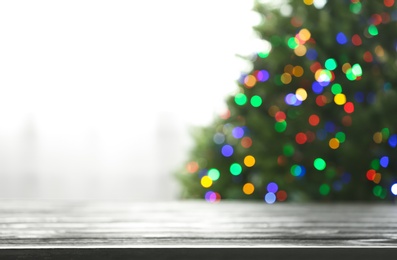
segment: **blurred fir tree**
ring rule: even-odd
[[[264,20],[254,28],[264,43],[263,50],[247,58],[252,62],[253,70],[241,76],[236,94],[227,98],[228,111],[209,126],[198,129],[193,133],[195,141],[189,160],[177,174],[183,188],[182,198],[204,198],[212,203],[221,199],[263,199],[269,204],[279,201],[350,201],[393,200],[397,190],[397,155],[397,5],[394,0],[292,0],[288,2],[292,11],[287,15],[278,7],[257,2],[254,7]]]

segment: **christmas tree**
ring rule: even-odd
[[[203,198],[210,202],[216,202],[222,199],[260,199],[270,204],[280,201],[351,201],[392,200],[397,192],[397,5],[393,0],[290,0],[288,8],[257,2],[253,8],[264,20],[254,28],[263,43],[263,50],[245,58],[252,62],[253,70],[240,76],[235,94],[226,98],[228,111],[214,120],[211,125],[200,128],[193,132],[195,143],[188,161],[177,175],[183,187],[182,198]]]

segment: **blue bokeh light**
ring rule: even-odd
[[[243,137],[244,135],[244,129],[241,127],[236,127],[232,130],[232,134],[234,138],[238,139]]]
[[[278,190],[278,185],[274,182],[270,182],[267,186],[267,191],[272,193],[276,193]]]
[[[390,146],[390,147],[395,148],[397,145],[397,134],[394,134],[390,136],[388,140],[388,142]]]
[[[389,163],[389,158],[388,156],[384,156],[380,158],[380,164],[383,168],[387,168]]]
[[[228,157],[232,156],[234,151],[233,147],[230,145],[224,145],[222,148],[221,152],[223,156]]]
[[[346,35],[341,32],[339,32],[336,36],[336,41],[340,44],[342,45],[347,43],[347,40],[348,42]]]
[[[276,200],[276,195],[274,193],[270,192],[266,194],[264,199],[266,203],[271,204],[273,204]]]

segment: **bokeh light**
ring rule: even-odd
[[[278,185],[274,182],[270,182],[267,186],[267,191],[272,193],[276,193],[278,190]]]
[[[397,195],[397,183],[394,183],[391,187],[391,192],[394,194],[392,195]]]
[[[303,76],[304,72],[304,69],[300,66],[295,66],[292,71],[292,73],[295,77],[299,77]]]
[[[220,177],[220,173],[218,169],[212,168],[208,170],[207,176],[211,178],[212,181],[215,181],[219,179]]]
[[[296,97],[299,101],[303,101],[306,100],[308,94],[307,93],[305,89],[303,88],[299,88],[296,90],[296,94],[295,92]]]
[[[186,169],[189,173],[195,173],[197,172],[199,168],[199,164],[195,161],[192,161],[188,163],[187,162]]]
[[[254,95],[253,97],[252,95],[250,102],[253,107],[257,107],[261,106],[262,102],[262,98],[260,96],[256,95]]]
[[[295,139],[296,143],[301,144],[301,145],[305,143],[306,143],[307,139],[307,137],[305,133],[301,132],[299,133],[297,133],[295,137]]]
[[[384,156],[380,158],[380,166],[384,167],[382,168],[387,168],[389,164],[389,158],[388,156]]]
[[[311,36],[311,34],[309,30],[305,28],[304,28],[300,30],[298,34],[298,38],[302,41],[305,42],[309,40]]]
[[[241,174],[242,170],[242,166],[241,165],[237,163],[233,163],[230,167],[230,172],[231,174],[236,176]]]
[[[269,79],[270,75],[268,71],[266,70],[259,70],[261,71],[257,71],[256,74],[257,81],[261,82],[265,82]]]
[[[294,176],[297,177],[301,177],[305,175],[306,174],[306,170],[304,166],[295,164],[296,165],[292,165],[290,169],[290,173]]]
[[[219,144],[221,144],[225,142],[225,138],[226,139],[224,134],[220,133],[216,133],[215,135],[214,133],[213,139],[214,143]]]
[[[276,197],[277,201],[278,201],[282,202],[286,200],[288,196],[287,195],[286,191],[282,190],[280,190],[276,193]]]
[[[292,156],[294,153],[294,149],[293,145],[289,144],[287,144],[283,146],[283,154],[286,156]]]
[[[247,88],[251,88],[251,87],[255,86],[255,85],[257,81],[256,77],[252,75],[247,75],[244,79],[244,83]]]
[[[246,95],[242,93],[238,93],[237,95],[236,93],[234,100],[235,98],[235,103],[238,105],[242,106],[242,105],[246,104],[247,100],[247,99]]]
[[[201,184],[204,188],[208,188],[212,186],[213,183],[212,179],[208,176],[203,176],[201,179]]]
[[[247,155],[244,159],[244,165],[248,167],[253,167],[255,164],[255,160],[254,156],[250,155]]]
[[[346,139],[346,136],[344,132],[338,132],[335,134],[335,138],[337,138],[340,143],[344,143]]]
[[[249,195],[250,195],[254,192],[255,188],[253,184],[251,183],[248,183],[244,184],[244,185],[242,189],[244,193],[244,194]]]
[[[330,190],[330,186],[327,184],[323,184],[319,187],[319,191],[321,195],[325,196],[329,194]]]
[[[334,102],[338,105],[344,105],[346,102],[346,96],[344,94],[340,93],[340,94],[335,95],[334,100]]]
[[[276,195],[273,193],[270,192],[266,194],[264,200],[265,198],[265,202],[268,204],[272,204],[275,203],[276,199]]]
[[[351,102],[347,102],[344,104],[344,108],[345,112],[350,114],[354,112],[354,104]]]
[[[275,130],[280,133],[285,131],[287,127],[287,123],[286,121],[282,121],[280,122],[276,122],[275,125]]]
[[[278,111],[274,116],[276,121],[278,122],[282,122],[286,120],[287,116],[286,115],[283,111]]]
[[[310,115],[309,120],[309,124],[313,126],[317,126],[319,124],[320,120],[319,116],[315,114],[311,114],[313,115]]]
[[[320,158],[316,158],[313,163],[314,167],[318,170],[321,171],[325,169],[326,167],[326,163],[324,159]]]
[[[224,145],[221,150],[222,155],[226,157],[229,157],[233,155],[234,151],[233,147],[230,145]]]
[[[339,148],[340,143],[338,139],[336,138],[331,138],[329,142],[329,146],[331,149],[335,149]]]
[[[244,135],[244,129],[241,127],[236,127],[232,130],[232,134],[234,138],[239,139],[243,137]]]
[[[331,58],[329,60],[328,58],[325,62],[325,68],[328,70],[335,70],[337,68],[337,64],[335,59]]]
[[[397,134],[394,134],[390,136],[388,140],[388,145],[389,143],[390,147],[394,148],[397,147]]]
[[[251,147],[252,145],[252,139],[249,137],[243,137],[241,140],[241,146],[247,149]]]
[[[208,202],[212,203],[219,202],[221,199],[221,195],[217,192],[211,191],[207,191],[205,194],[205,200]]]

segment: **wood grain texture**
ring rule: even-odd
[[[110,252],[129,253],[156,252],[166,256],[172,252],[172,258],[177,253],[183,256],[188,252],[195,252],[195,257],[208,252],[230,252],[240,249],[231,255],[245,254],[247,249],[260,255],[273,253],[278,254],[294,251],[293,256],[307,252],[323,253],[327,250],[335,253],[348,247],[350,253],[356,252],[365,256],[388,253],[397,255],[397,204],[278,204],[270,205],[260,202],[235,202],[223,201],[217,204],[211,204],[201,201],[191,201],[147,203],[75,201],[14,201],[2,200],[0,206],[0,255],[14,256],[26,252],[21,255],[64,252],[85,254],[89,252],[101,252],[102,257]],[[336,257],[331,253],[327,253],[329,257]],[[369,247],[373,250],[364,253]],[[231,250],[225,251],[218,251],[226,248]]]

